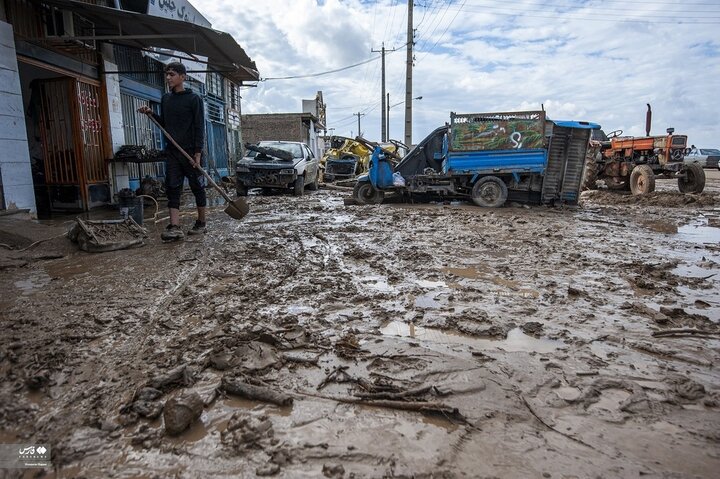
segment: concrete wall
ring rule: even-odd
[[[0,21],[0,174],[5,208],[11,208],[30,209],[32,213],[36,213],[36,208],[22,96],[12,28],[10,24]]]
[[[120,147],[125,144],[125,135],[123,127],[123,120],[119,74],[106,74],[105,77],[108,102],[111,140],[113,153],[117,152]],[[110,172],[109,176],[111,183],[111,201],[115,203],[114,194],[124,188],[129,188],[130,183],[128,167],[126,163],[113,163],[109,165]],[[117,65],[105,60],[104,65],[105,71],[118,71]]]

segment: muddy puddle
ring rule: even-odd
[[[528,352],[547,353],[552,352],[564,346],[563,342],[546,339],[538,339],[527,335],[519,328],[514,328],[509,331],[505,339],[484,339],[445,330],[423,327],[400,321],[391,321],[380,328],[381,335],[404,338],[426,342],[444,344],[463,344],[478,350],[501,350],[511,352]]]

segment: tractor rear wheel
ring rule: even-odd
[[[705,173],[701,166],[697,163],[692,163],[687,165],[685,172],[685,177],[678,178],[678,188],[681,193],[689,193],[700,194],[704,189],[706,180]]]
[[[650,193],[655,190],[655,176],[651,167],[647,165],[638,165],[633,168],[631,173],[629,182],[631,191],[633,195],[638,195]]]
[[[590,152],[586,158],[585,168],[582,183],[582,190],[594,190],[598,188],[596,184],[598,173],[598,164],[596,160],[596,155],[600,155],[599,148],[597,152]]]

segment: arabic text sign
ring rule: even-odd
[[[211,27],[211,23],[206,19],[192,6],[188,0],[150,0],[148,6],[148,14],[187,22],[207,27]]]

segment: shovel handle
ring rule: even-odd
[[[188,160],[192,164],[194,164],[194,160],[175,140],[159,123],[150,113],[148,116],[153,123],[159,128],[166,137]],[[213,179],[199,164],[194,167],[200,171],[209,182],[221,195],[228,203],[233,203],[233,201],[222,188],[217,185]]]

